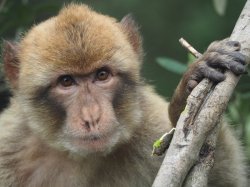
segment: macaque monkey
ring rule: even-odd
[[[185,105],[185,100],[192,89],[205,77],[215,82],[221,82],[225,77],[222,71],[230,70],[237,75],[243,74],[245,70],[245,58],[240,52],[240,43],[226,40],[212,44],[201,58],[190,67],[178,86],[170,104],[157,94],[144,80],[140,75],[140,71],[143,59],[142,42],[137,25],[130,16],[126,16],[119,22],[108,16],[97,13],[85,5],[71,4],[61,10],[59,14],[35,26],[23,37],[19,43],[4,42],[3,48],[4,72],[13,96],[10,101],[10,105],[0,114],[0,187],[147,187],[151,186],[161,164],[162,157],[151,157],[152,143],[165,132],[172,129]],[[246,185],[242,151],[239,143],[235,138],[227,125],[223,123],[218,139],[215,162],[209,178],[209,186],[242,186]]]

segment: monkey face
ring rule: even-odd
[[[64,150],[83,155],[94,153],[108,154],[118,143],[124,143],[129,140],[133,132],[137,127],[140,120],[139,99],[137,93],[138,86],[141,82],[134,78],[129,71],[123,71],[116,66],[115,54],[106,62],[100,63],[100,67],[97,67],[87,73],[85,68],[74,70],[65,66],[63,70],[57,71],[53,69],[53,73],[44,72],[31,75],[27,81],[25,77],[25,82],[33,82],[33,84],[23,84],[20,96],[20,101],[23,105],[23,109],[26,115],[32,114],[29,118],[30,128],[40,137],[46,139],[45,141],[54,147]],[[47,85],[35,85],[35,80],[43,76],[47,81]],[[124,62],[129,62],[129,58],[128,60]],[[20,76],[23,82],[22,76]]]
[[[81,153],[101,152],[105,153],[112,149],[116,144],[117,142],[121,142],[121,139],[125,138],[124,129],[125,128],[121,122],[117,116],[116,111],[119,110],[116,102],[120,102],[124,98],[117,92],[125,91],[123,81],[117,72],[110,67],[102,67],[91,73],[86,76],[76,75],[60,75],[50,92],[51,101],[55,99],[57,103],[65,113],[66,117],[59,136],[60,142],[62,141],[64,147],[74,152]]]
[[[20,45],[20,65],[18,89],[19,101],[22,105],[24,113],[29,120],[28,125],[39,137],[45,140],[48,144],[61,150],[64,150],[83,155],[94,153],[106,154],[119,144],[125,143],[132,135],[134,131],[138,126],[141,118],[139,100],[137,93],[141,81],[139,73],[140,69],[140,63],[138,51],[138,44],[135,43],[136,35],[132,38],[133,32],[128,23],[128,19],[123,20],[123,23],[118,23],[112,18],[97,14],[84,6],[76,7],[81,10],[77,11],[69,8],[63,11],[55,18],[53,18],[33,28],[22,41]],[[66,19],[70,13],[72,19]],[[134,39],[131,43],[129,39]]]
[[[32,91],[21,94],[23,96],[22,100],[26,114],[32,113],[29,124],[32,130],[42,138],[46,138],[46,142],[60,149],[83,155],[95,153],[107,154],[119,144],[125,143],[131,137],[133,132],[138,126],[141,116],[140,112],[139,99],[137,93],[137,88],[140,83],[133,79],[128,72],[122,72],[117,69],[111,64],[98,68],[88,74],[67,72],[61,73],[54,78],[47,87],[32,87]]]

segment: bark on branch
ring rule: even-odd
[[[178,187],[183,185],[186,186],[207,186],[207,175],[210,169],[213,165],[213,155],[217,136],[217,132],[219,128],[217,124],[226,108],[228,102],[233,92],[235,87],[239,80],[240,79],[230,72],[226,72],[226,80],[213,87],[211,83],[205,78],[192,92],[188,98],[186,108],[182,113],[177,123],[176,130],[171,143],[168,149],[161,167],[153,184],[153,187]],[[242,46],[242,53],[248,57],[250,57],[250,0],[248,0],[238,20],[230,38],[232,40],[240,41]],[[202,162],[195,164],[199,157],[202,146],[210,146],[211,153],[206,155]]]

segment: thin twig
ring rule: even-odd
[[[189,44],[185,39],[181,38],[180,37],[179,41],[184,48],[185,48],[193,55],[197,58],[201,57],[203,55],[200,53]]]

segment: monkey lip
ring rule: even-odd
[[[102,138],[101,136],[96,135],[92,135],[90,136],[89,136],[81,138],[82,139],[85,141],[96,141]]]
[[[77,146],[78,147],[87,148],[89,150],[102,151],[109,145],[110,139],[108,136],[92,135],[88,135],[90,136],[81,137],[77,137],[73,138],[73,142],[72,140],[73,145]]]

